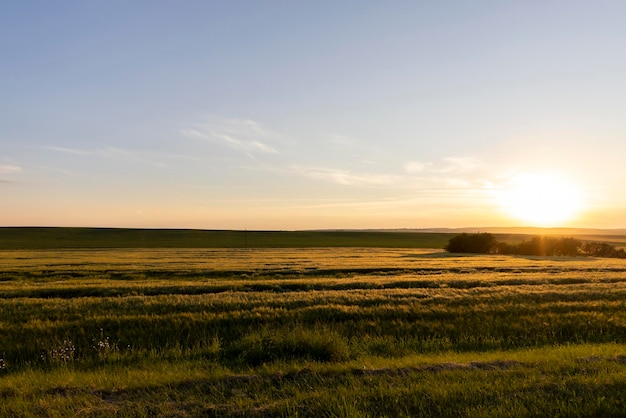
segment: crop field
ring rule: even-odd
[[[457,255],[424,248],[192,248],[36,250],[0,250],[0,416],[326,416],[330,417],[357,416],[626,416],[626,260],[618,259]]]

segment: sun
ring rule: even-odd
[[[579,188],[571,181],[559,174],[545,172],[543,173],[530,173],[518,175],[511,179],[501,192],[500,199],[503,210],[510,216],[520,221],[526,222],[528,226],[536,226],[549,227],[560,226],[576,218],[583,210],[583,197]]]

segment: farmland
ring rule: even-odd
[[[626,259],[489,256],[462,256],[424,248],[305,247],[275,248],[87,248],[75,249],[7,249],[0,252],[0,416],[438,416],[621,415],[626,409]]]

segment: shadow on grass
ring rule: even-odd
[[[450,253],[442,251],[441,252],[423,253],[414,253],[402,255],[401,258],[410,258],[431,259],[440,259],[453,258],[472,257],[483,254],[456,253]]]

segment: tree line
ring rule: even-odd
[[[570,256],[577,257],[581,256],[596,257],[626,258],[626,250],[606,243],[594,242],[586,242],[570,237],[555,237],[535,236],[518,244],[514,244],[498,241],[492,233],[463,233],[450,239],[444,248],[447,252],[464,253],[519,255],[550,256]]]

